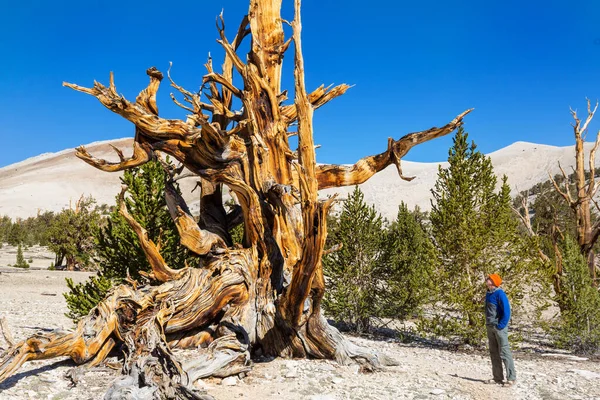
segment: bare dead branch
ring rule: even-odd
[[[565,200],[572,208],[575,202],[572,199],[568,184],[569,186],[568,178],[564,170],[560,165],[560,163],[559,162],[559,167],[562,173],[565,180],[565,183],[566,187],[564,192],[561,190],[558,184],[554,178],[549,172],[548,174],[549,178],[551,181],[555,189]]]
[[[118,155],[121,162],[125,161],[125,158],[122,151],[114,145],[110,144],[110,146],[117,154]]]
[[[332,88],[331,86],[325,87],[322,85],[318,88],[308,95],[309,101],[315,110],[333,99],[344,94],[351,86],[346,84],[342,84]],[[291,124],[297,121],[297,113],[295,104],[280,107],[282,115],[287,119],[287,123]]]
[[[394,142],[392,138],[390,138],[392,137],[388,138],[388,151],[391,152],[392,158],[392,162],[396,165],[398,173],[401,179],[405,180],[406,181],[410,181],[414,180],[417,176],[408,177],[404,176],[401,164],[401,157],[397,152],[397,151],[394,146]]]
[[[343,243],[339,243],[335,245],[328,249],[323,251],[323,254],[324,256],[340,250],[343,248]]]
[[[133,141],[133,155],[129,158],[124,158],[123,153],[114,146],[110,145],[118,154],[121,161],[116,163],[97,158],[91,155],[84,146],[77,147],[75,155],[90,165],[105,172],[115,172],[143,165],[151,159],[151,151],[149,146]]]
[[[592,120],[596,111],[597,111],[598,107],[598,101],[597,101],[593,110],[591,108],[591,104],[589,99],[585,99],[587,100],[587,109],[588,113],[586,119],[586,120],[580,130],[581,136],[585,136],[589,124]]]
[[[469,109],[460,114],[446,125],[440,128],[434,127],[424,131],[407,134],[398,140],[393,142],[386,152],[373,156],[366,157],[360,160],[355,164],[350,166],[336,165],[319,165],[317,168],[317,173],[319,184],[319,189],[360,184],[364,182],[376,173],[382,170],[391,164],[400,160],[413,147],[419,144],[450,133],[463,124],[463,118],[474,109]]]
[[[222,76],[228,81],[232,83],[233,81],[233,70],[234,62],[239,65],[243,64],[236,53],[237,50],[243,41],[243,39],[251,33],[250,29],[248,28],[249,20],[248,15],[244,16],[238,28],[238,30],[231,44],[228,43],[225,34],[225,24],[222,13],[217,20],[217,26],[221,40],[226,46],[229,45],[233,51],[237,59],[233,60],[231,55],[227,52],[222,68]],[[225,108],[229,109],[231,107],[232,99],[232,93],[223,86],[221,90],[221,94],[220,98]]]
[[[7,323],[5,317],[0,317],[0,331],[9,347],[14,347],[16,342],[15,341],[11,333]]]
[[[220,84],[225,87],[237,97],[241,98],[242,94],[241,90],[235,87],[232,82],[228,81],[225,77],[219,74],[213,72],[208,74],[204,76],[203,81],[203,85],[210,82],[214,82]]]
[[[213,106],[205,103],[200,100],[200,94],[190,92],[175,83],[170,74],[172,66],[172,62],[169,63],[169,68],[167,71],[167,76],[170,82],[171,86],[178,90],[183,96],[185,101],[189,104],[191,104],[193,108],[188,107],[179,102],[172,93],[170,95],[171,99],[180,107],[189,111],[195,114],[200,118],[207,120],[208,118],[206,115],[202,114],[202,110],[205,110],[211,112],[213,111]]]
[[[93,88],[88,88],[65,82],[63,82],[63,86],[91,95],[97,98],[105,107],[135,124],[144,134],[150,138],[158,140],[177,139],[185,140],[193,135],[199,136],[199,130],[194,126],[179,120],[159,118],[153,111],[158,111],[152,108],[155,106],[149,96],[147,102],[142,96],[143,103],[131,103],[121,96],[116,95],[114,90],[94,81]],[[156,80],[151,80],[149,87],[156,84]],[[151,88],[147,94],[151,94],[153,89]]]
[[[595,164],[595,160],[596,152],[600,144],[600,130],[599,130],[593,147],[590,152],[589,161],[589,180],[588,178],[589,183],[587,191],[590,198],[593,198],[598,188],[596,184],[595,177],[595,173],[596,169]]]

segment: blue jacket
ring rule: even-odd
[[[507,297],[503,290],[499,288],[486,292],[486,325],[490,326],[494,326],[501,330],[507,326],[511,315],[510,305]]]

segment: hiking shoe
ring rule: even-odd
[[[516,385],[516,380],[509,380],[507,381],[502,384],[504,388],[505,387],[512,387]]]
[[[485,380],[484,383],[487,384],[497,384],[502,385],[503,383],[503,381],[499,381],[494,379],[488,379],[490,380]]]

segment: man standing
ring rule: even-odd
[[[486,282],[487,287],[485,312],[487,333],[492,364],[493,379],[488,381],[488,383],[497,383],[506,386],[511,386],[515,384],[516,380],[516,373],[513,359],[508,340],[508,324],[511,316],[510,305],[507,297],[503,290],[499,288],[502,282],[500,276],[496,274],[492,274],[487,277]],[[506,382],[504,382],[502,363],[503,363],[506,371]]]

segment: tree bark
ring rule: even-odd
[[[249,10],[231,43],[226,37],[223,17],[218,17],[219,42],[226,52],[222,72],[214,72],[211,59],[206,65],[208,72],[203,78],[207,101],[176,84],[168,73],[171,84],[183,97],[183,101],[173,100],[190,113],[185,121],[160,118],[155,97],[163,76],[155,67],[147,70],[151,82],[132,103],[117,93],[112,73],[108,87],[96,82],[91,89],[67,83],[63,85],[96,97],[104,106],[135,124],[134,156],[126,158],[119,151],[120,163],[110,163],[92,156],[82,146],[76,155],[98,169],[111,172],[143,165],[156,152],[167,153],[200,178],[202,185],[200,224],[195,223],[182,198],[167,186],[167,204],[181,236],[181,243],[201,259],[201,268],[170,269],[141,226],[121,207],[121,212],[138,236],[153,270],[149,277],[159,285],[120,285],[71,332],[35,336],[15,346],[0,362],[0,381],[7,379],[24,361],[66,355],[78,363],[99,364],[117,344],[127,350],[123,370],[126,376],[111,388],[109,399],[133,393],[140,398],[202,398],[191,386],[193,380],[208,376],[222,377],[251,369],[251,354],[260,353],[269,356],[330,358],[342,363],[359,362],[376,369],[393,361],[353,345],[325,320],[319,307],[326,287],[321,264],[327,232],[326,217],[333,200],[318,201],[318,189],[357,184],[394,163],[403,179],[400,159],[415,145],[452,132],[471,110],[461,113],[447,125],[389,140],[386,152],[360,160],[355,166],[317,165],[314,149],[312,111],[347,91],[347,84],[306,92],[301,42],[300,0],[295,0],[295,17],[291,24],[294,35],[285,41],[280,14],[281,0],[251,0]],[[285,104],[286,92],[280,90],[283,55],[293,47],[294,55],[295,98],[293,104]],[[171,348],[198,348],[198,358],[184,367],[172,357]],[[239,210],[228,215],[223,208],[222,188],[225,184],[241,204]],[[236,221],[244,222],[243,248],[233,248],[228,231]],[[251,36],[251,47],[245,63],[236,51],[246,36]],[[298,151],[291,150],[288,139],[292,126],[297,123]],[[243,108],[232,111],[233,97],[237,97]]]

